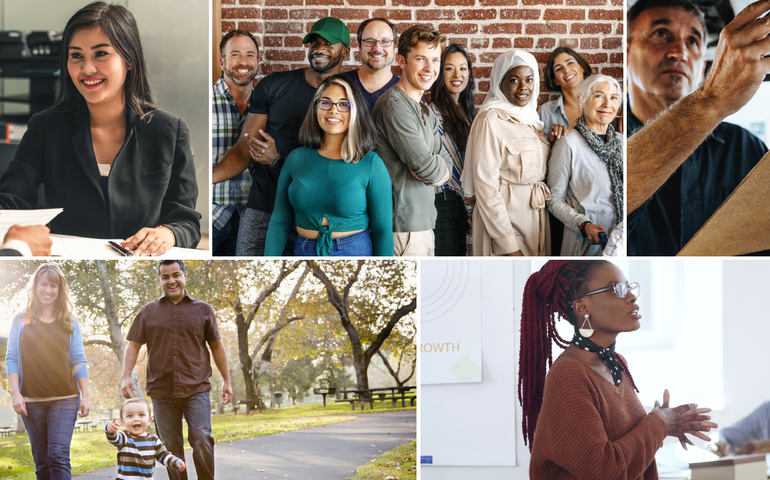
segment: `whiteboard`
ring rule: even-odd
[[[480,382],[482,378],[481,325],[481,306],[479,302],[481,288],[480,261],[442,260],[440,261],[422,261],[421,266],[420,303],[420,320],[421,338],[420,343],[422,384],[436,384],[474,382]]]
[[[480,382],[433,384],[423,383],[422,374],[429,354],[419,352],[421,405],[420,412],[419,445],[422,471],[428,470],[433,466],[516,466],[516,436],[519,429],[516,420],[516,340],[514,320],[518,307],[514,308],[514,281],[513,268],[515,261],[495,259],[495,261],[473,260],[422,260],[420,265],[421,287],[420,296],[421,321],[423,313],[423,288],[428,278],[439,281],[433,274],[441,269],[469,269],[468,277],[479,285],[472,296],[462,296],[463,301],[471,305],[458,305],[454,307],[478,312],[480,323],[480,342],[483,353],[482,365],[483,377]],[[420,342],[425,343],[426,325],[421,323]],[[424,292],[428,296],[436,287]],[[478,277],[474,277],[474,269],[478,269]]]

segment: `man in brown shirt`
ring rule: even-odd
[[[210,377],[212,373],[207,342],[219,372],[223,377],[222,404],[227,404],[233,396],[226,356],[212,307],[206,303],[192,297],[185,289],[187,275],[182,260],[160,260],[158,270],[163,295],[158,299],[143,306],[131,326],[127,338],[129,342],[124,358],[122,392],[127,399],[135,394],[131,377],[141,346],[146,343],[149,357],[147,371],[147,392],[152,400],[157,431],[160,438],[172,454],[184,460],[182,417],[187,421],[189,442],[193,450],[193,459],[198,479],[214,479],[214,441],[211,435]],[[187,480],[187,473],[167,468],[170,479]]]

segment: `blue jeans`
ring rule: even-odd
[[[213,256],[235,256],[236,252],[236,246],[240,220],[240,215],[236,209],[233,213],[221,230],[212,224],[212,252]]]
[[[342,237],[332,239],[333,249],[331,256],[374,256],[372,237],[368,230],[363,230],[362,232]],[[298,234],[294,250],[294,256],[318,256],[316,246],[316,240],[309,239]]]
[[[35,469],[37,480],[71,480],[70,446],[79,407],[79,397],[73,397],[59,400],[26,403],[27,416],[22,416],[28,435],[35,464]]]
[[[182,424],[182,417],[186,420],[188,427],[188,441],[193,450],[193,458],[198,479],[203,480],[214,480],[214,441],[211,435],[211,422],[210,418],[211,410],[209,391],[205,391],[185,398],[152,398],[156,429],[161,440],[165,446],[171,453],[184,461],[184,444]],[[168,475],[171,480],[187,480],[187,469],[183,472],[179,472],[176,468],[167,467]]]

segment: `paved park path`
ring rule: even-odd
[[[343,480],[351,476],[356,468],[378,457],[383,453],[416,438],[416,410],[405,411],[358,414],[354,420],[301,430],[218,444],[215,450],[217,480],[254,479]],[[80,480],[113,479],[117,476],[117,467],[110,467],[97,472],[73,477]],[[190,450],[184,453],[190,480],[197,480]],[[161,465],[156,463],[155,480],[168,480],[167,472]]]

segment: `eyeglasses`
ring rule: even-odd
[[[387,48],[391,46],[395,41],[391,39],[383,39],[379,40],[373,39],[363,39],[361,43],[367,47],[371,48],[375,46],[378,42],[383,48]]]
[[[627,297],[630,292],[637,298],[640,296],[640,285],[635,282],[631,283],[625,282],[619,282],[609,286],[605,287],[589,292],[583,294],[576,300],[578,300],[586,296],[592,295],[612,290],[615,295],[620,298],[623,299]]]
[[[332,107],[336,105],[339,112],[343,113],[350,112],[351,108],[351,104],[348,102],[333,102],[322,100],[317,101],[318,107],[322,110],[327,111],[331,111]]]

